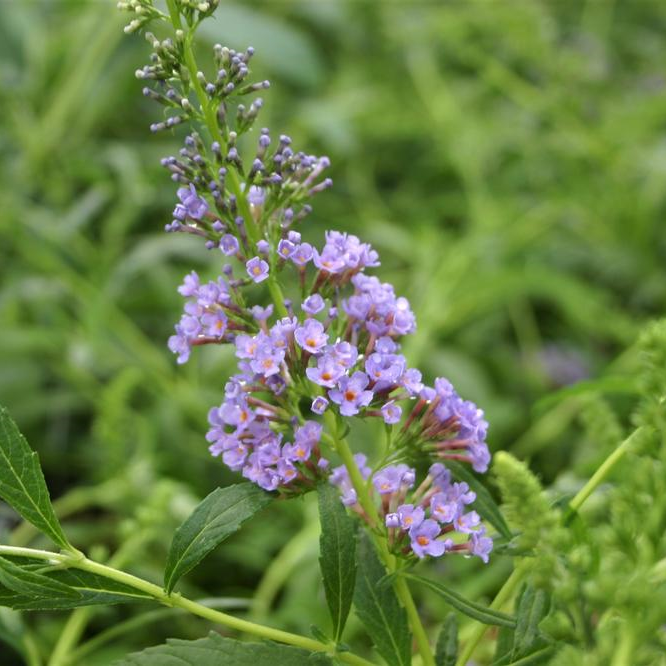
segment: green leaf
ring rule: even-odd
[[[436,666],[455,666],[457,660],[458,648],[458,623],[455,613],[450,613],[446,619],[437,641],[435,660]]]
[[[354,605],[358,616],[379,652],[390,666],[411,666],[411,638],[408,627],[406,613],[400,604],[392,586],[378,584],[381,579],[385,577],[386,571],[378,558],[373,546],[365,534],[361,534],[358,543],[358,570],[354,595]]]
[[[168,555],[164,578],[165,590],[170,593],[178,580],[195,566],[211,551],[230,535],[239,529],[241,524],[272,501],[272,496],[251,483],[244,483],[223,488],[219,488],[208,495],[178,529],[175,534]]]
[[[3,557],[0,566],[0,606],[7,606],[16,610],[47,610],[70,609],[78,607],[98,604],[103,605],[141,601],[151,601],[153,598],[133,588],[90,572],[74,569],[64,569],[54,568],[45,572],[43,560],[41,564],[41,572],[37,573],[32,562],[18,564]]]
[[[551,659],[559,648],[557,645],[549,645],[534,652],[527,656],[511,662],[506,666],[538,666],[541,664],[549,663]]]
[[[504,627],[500,627],[498,632],[494,656],[492,666],[502,666],[510,661],[514,642],[515,628]]]
[[[25,519],[50,538],[56,545],[69,550],[73,550],[65,536],[52,506],[37,454],[32,451],[4,407],[0,406],[0,497],[10,505]]]
[[[474,506],[478,513],[494,527],[500,535],[510,540],[513,535],[499,507],[486,487],[469,471],[465,465],[455,461],[447,460],[446,465],[456,477],[466,482],[476,494],[476,498]]]
[[[54,597],[62,597],[80,600],[81,596],[77,591],[58,581],[20,566],[0,556],[0,584],[15,592],[29,596]]]
[[[312,653],[302,649],[270,643],[243,642],[223,637],[211,631],[208,637],[191,641],[176,639],[168,639],[166,644],[149,648],[140,652],[131,654],[118,661],[114,662],[113,666],[246,666],[250,665],[255,666],[332,666],[332,661],[324,655]]]
[[[333,635],[336,641],[340,641],[351,606],[356,575],[356,526],[354,521],[350,518],[341,502],[338,490],[329,484],[321,483],[318,489],[321,530],[319,559],[327,603],[333,623]]]
[[[524,588],[518,604],[516,626],[512,656],[513,660],[525,657],[545,646],[546,641],[539,631],[538,626],[548,612],[550,604],[549,596],[545,590],[537,589],[529,585]]]
[[[439,595],[451,606],[466,615],[484,624],[499,626],[516,627],[516,619],[509,615],[489,608],[467,599],[458,593],[448,588],[441,584],[420,576],[414,574],[404,573],[403,577],[420,583],[428,587]]]

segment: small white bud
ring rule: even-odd
[[[184,110],[189,111],[193,108],[190,102],[187,98],[183,98],[181,101],[181,106]]]
[[[141,69],[137,69],[135,72],[135,77],[138,79],[144,79],[145,77],[145,72]]]
[[[129,24],[124,27],[124,32],[127,34],[133,33],[141,27],[142,23],[139,19],[133,19]]]

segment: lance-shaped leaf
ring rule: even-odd
[[[0,562],[0,606],[7,606],[16,610],[58,610],[98,604],[103,605],[141,601],[149,601],[153,598],[131,587],[90,572],[71,568],[44,570],[44,561],[40,565],[41,573],[35,570],[35,564],[2,558]]]
[[[257,512],[271,502],[271,496],[252,483],[244,483],[222,488],[218,488],[206,497],[178,529],[173,538],[166,564],[164,580],[165,590],[170,593],[178,580],[195,566],[211,551],[230,535],[238,530],[244,521],[250,518]]]
[[[0,556],[0,584],[17,593],[29,596],[62,597],[80,600],[81,596],[77,591],[58,581],[52,579],[45,575],[27,569]]]
[[[69,550],[74,550],[66,538],[54,511],[36,452],[32,451],[4,407],[0,407],[0,497],[10,505],[25,519],[50,538],[56,545]]]
[[[514,661],[528,656],[534,652],[539,651],[547,645],[545,638],[540,632],[538,626],[548,612],[550,604],[550,600],[546,591],[527,585],[523,590],[518,603],[517,618],[512,655]]]
[[[474,506],[478,513],[494,527],[500,535],[508,539],[512,539],[512,533],[499,507],[488,490],[466,466],[456,461],[447,460],[446,465],[456,477],[467,483],[476,495]]]
[[[156,666],[160,665],[197,666],[265,666],[332,666],[332,661],[324,655],[312,653],[302,649],[271,643],[243,642],[223,637],[211,631],[208,637],[191,641],[176,639],[168,639],[166,644],[149,648],[140,652],[131,654],[113,663],[113,666]]]
[[[341,502],[338,490],[329,484],[323,483],[318,487],[321,530],[319,562],[323,580],[326,598],[333,623],[333,635],[336,641],[340,640],[351,606],[353,596],[356,573],[356,549],[355,522],[350,518]]]
[[[404,573],[404,577],[420,583],[428,587],[444,599],[452,607],[458,610],[464,614],[484,624],[500,626],[516,627],[516,619],[509,615],[492,609],[467,599],[458,593],[444,586],[429,579],[414,574]]]
[[[386,571],[378,558],[374,548],[366,535],[362,534],[358,544],[358,568],[354,600],[356,612],[377,649],[390,666],[411,666],[411,638],[408,627],[406,613],[400,604],[392,586],[386,580]]]
[[[454,666],[457,660],[458,648],[458,623],[455,613],[450,613],[446,619],[437,641],[435,660],[436,666]]]

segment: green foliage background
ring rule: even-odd
[[[425,2],[263,1],[224,4],[202,30],[209,41],[255,47],[254,71],[271,80],[261,124],[292,135],[299,148],[331,156],[334,189],[319,196],[303,234],[317,244],[328,227],[351,231],[374,245],[383,259],[378,274],[410,299],[420,326],[404,351],[429,379],[443,374],[488,412],[491,446],[525,457],[556,498],[575,491],[625,434],[636,388],[637,338],[646,323],[666,311],[666,186],[666,4],[652,1]],[[176,151],[182,136],[147,132],[156,113],[131,73],[147,59],[142,39],[125,37],[113,2],[0,2],[0,397],[41,457],[49,485],[76,545],[103,557],[117,551],[143,575],[159,581],[172,531],[209,491],[234,479],[205,449],[206,412],[219,398],[234,361],[229,351],[202,349],[185,368],[177,367],[165,344],[182,305],[175,286],[192,267],[211,277],[220,267],[219,257],[205,254],[197,240],[161,232],[174,204],[174,188],[158,159]],[[309,498],[272,507],[231,539],[183,583],[190,595],[255,598],[242,613],[305,634],[311,623],[328,626],[318,570],[316,502]],[[464,560],[434,564],[431,571],[474,599],[490,598],[506,577],[510,562],[498,556],[488,567]],[[128,635],[84,661],[99,664],[172,636],[197,639],[206,629],[200,620],[178,617]],[[30,623],[46,645],[57,636],[67,618],[53,613],[25,616],[1,610],[0,637]],[[1,541],[40,544],[4,505],[0,510]],[[133,611],[113,608],[91,612],[82,631],[88,636]],[[443,602],[423,594],[425,620],[434,627],[446,617]],[[21,663],[12,648],[0,645],[1,664]],[[371,452],[373,432],[359,427],[356,438]],[[654,561],[664,557],[663,544],[655,546]],[[621,548],[607,533],[608,549]]]

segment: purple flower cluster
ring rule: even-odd
[[[415,485],[416,471],[404,464],[387,466],[372,475],[372,486],[376,494],[375,498],[387,529],[390,548],[394,553],[406,557],[415,556],[420,559],[426,556],[439,557],[446,553],[465,553],[478,556],[486,563],[493,546],[492,538],[488,537],[477,513],[465,509],[477,498],[466,483],[452,483],[450,472],[440,462],[432,465],[426,478],[415,491],[410,492]],[[353,509],[367,519],[360,505],[346,468],[342,466],[333,469],[328,481],[340,489],[342,503]],[[373,474],[366,464],[365,456],[356,453],[355,461],[365,480]]]
[[[179,293],[188,299],[184,307],[184,313],[175,328],[176,333],[169,338],[168,345],[170,350],[178,355],[178,363],[185,363],[189,358],[192,346],[212,342],[220,342],[226,339],[229,327],[229,320],[225,309],[232,306],[228,283],[220,276],[216,282],[210,282],[202,285],[196,272],[192,271],[184,280],[183,284],[178,288]]]
[[[268,82],[247,83],[252,49],[241,52],[215,45],[213,68],[197,75],[199,87],[216,112],[221,138],[208,146],[195,131],[187,136],[178,154],[161,160],[179,186],[173,218],[165,230],[189,233],[204,239],[205,245],[238,262],[242,277],[234,277],[233,265],[224,265],[221,277],[204,285],[193,271],[178,289],[185,299],[184,312],[168,344],[180,364],[187,361],[194,345],[233,343],[239,370],[226,384],[223,404],[210,410],[208,438],[211,453],[263,489],[288,495],[309,490],[325,476],[341,490],[343,503],[363,515],[357,492],[344,466],[330,470],[320,448],[336,433],[324,433],[318,417],[337,422],[352,417],[381,419],[390,431],[389,460],[405,460],[426,457],[466,462],[479,472],[487,470],[490,456],[485,440],[488,425],[476,404],[462,399],[446,379],[436,379],[434,387],[424,385],[420,370],[409,368],[398,341],[416,330],[416,321],[407,299],[396,295],[393,286],[363,272],[380,264],[377,251],[351,234],[328,230],[321,250],[304,241],[296,227],[310,212],[309,198],[333,184],[322,175],[330,160],[294,150],[288,135],[272,138],[268,129],[260,129],[254,155],[244,162],[241,136],[252,127],[263,104],[259,97],[244,105],[236,99],[268,87]],[[392,551],[409,557],[440,556],[446,552],[468,552],[487,560],[492,545],[475,512],[464,510],[475,498],[466,485],[452,482],[448,471],[439,462],[415,491],[415,471],[404,464],[390,465],[374,473],[361,453],[354,460],[380,509]],[[151,125],[154,132],[197,118],[190,96],[190,84],[182,80],[177,49],[169,39],[160,42],[150,37],[156,50],[150,63],[137,76],[157,83],[143,93],[171,110],[165,120]],[[279,272],[295,266],[302,302],[293,303],[282,295]],[[265,283],[274,301],[269,304],[248,304],[242,288]],[[227,124],[226,112],[232,107],[236,116],[232,127]]]
[[[225,389],[225,399],[221,405],[210,410],[208,419],[211,426],[206,437],[211,444],[209,449],[213,456],[221,455],[224,463],[234,471],[241,471],[243,476],[268,491],[280,490],[286,492],[295,487],[311,487],[329,463],[320,456],[319,447],[322,428],[317,422],[307,421],[301,425],[295,425],[282,418],[279,409],[249,395],[249,385],[245,376],[239,375],[230,379]],[[293,431],[293,441],[284,441],[285,432]],[[272,424],[282,429],[272,428]]]
[[[387,283],[381,283],[376,277],[360,274],[351,278],[356,292],[342,303],[342,307],[350,319],[354,331],[364,327],[373,337],[386,336],[396,337],[413,333],[416,328],[416,320],[407,300],[403,297],[396,297],[393,287]]]

